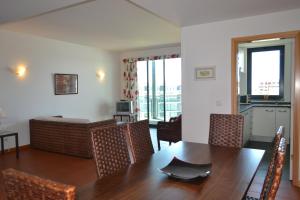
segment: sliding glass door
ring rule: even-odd
[[[155,124],[159,121],[164,121],[164,88],[163,90],[164,84],[164,63],[163,65],[164,60],[149,60],[148,63],[148,75],[149,101],[149,121]]]
[[[166,107],[165,111],[166,115],[166,121],[168,121],[172,117],[178,116],[181,112],[181,58],[174,58],[170,59],[165,59],[165,103]]]
[[[139,93],[138,98],[138,103],[140,110],[139,115],[139,119],[141,120],[148,119],[148,65],[147,61],[138,61],[137,64],[137,69],[138,89]]]
[[[138,101],[140,108],[140,119],[149,119],[150,124],[157,124],[158,121],[169,121],[170,117],[178,116],[181,112],[181,58],[171,58],[169,59],[163,59],[143,61],[137,61],[138,76],[138,80],[139,96]]]

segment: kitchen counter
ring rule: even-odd
[[[286,107],[290,108],[291,107],[290,102],[264,102],[260,101],[260,102],[243,103],[240,103],[240,113],[244,112],[250,109],[250,108],[257,107]]]

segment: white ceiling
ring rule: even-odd
[[[40,15],[40,14],[63,8],[76,4],[78,4],[87,1],[85,0],[0,0],[0,24],[8,22],[16,21],[21,19],[28,18],[34,16]]]
[[[140,8],[125,0],[97,0],[59,10],[16,22],[0,25],[1,28],[13,31],[27,33],[40,36],[79,44],[97,47],[107,50],[112,50],[116,51],[149,47],[169,45],[168,46],[180,43],[180,28],[177,26]],[[49,0],[42,2],[51,2]],[[1,6],[2,9],[2,1]]]
[[[92,46],[107,50],[120,51],[161,46],[179,45],[180,41],[180,27],[223,20],[250,16],[291,9],[300,8],[300,0],[159,0],[161,1],[153,0],[0,0],[0,29],[6,29],[69,42],[84,45]]]
[[[292,9],[300,8],[300,0],[159,0],[161,1],[153,0],[129,0],[139,6],[144,8],[155,14],[164,18],[179,26],[187,26],[224,20],[252,16],[274,12]]]

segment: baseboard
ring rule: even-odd
[[[294,186],[299,187],[300,187],[300,181],[298,180],[293,180],[292,182]]]
[[[19,146],[19,150],[22,150],[30,148],[30,144],[26,145]],[[15,152],[16,150],[15,146],[14,148],[5,149],[4,153],[5,152],[6,153],[11,152]]]

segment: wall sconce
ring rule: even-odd
[[[27,67],[24,65],[20,65],[16,67],[15,72],[15,73],[17,77],[22,79],[23,78],[25,77],[27,71]]]
[[[96,73],[96,77],[100,80],[98,81],[103,81],[105,77],[105,73],[101,70],[98,70]]]

